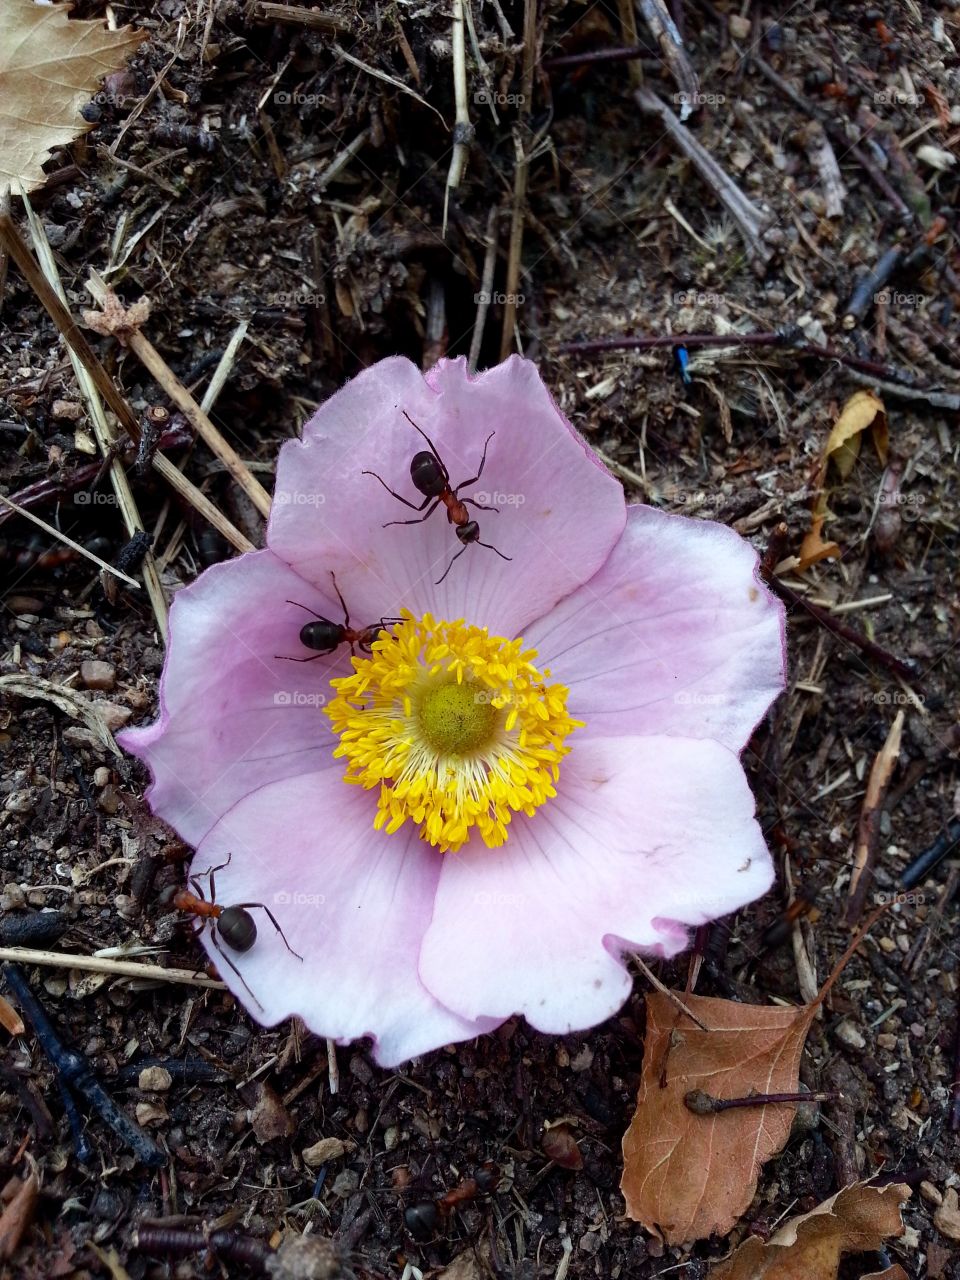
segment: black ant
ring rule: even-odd
[[[479,469],[475,476],[462,482],[455,489],[450,487],[450,475],[431,440],[403,409],[404,416],[429,445],[429,449],[415,453],[410,465],[411,480],[416,488],[425,498],[419,506],[392,490],[377,473],[365,470],[361,473],[374,476],[390,494],[413,510],[422,511],[432,502],[425,514],[416,520],[400,520],[387,522],[383,527],[421,523],[430,517],[441,503],[446,507],[448,521],[455,526],[456,537],[465,545],[453,557],[436,585],[442,583],[456,559],[463,554],[469,544],[474,543],[492,550],[503,559],[509,561],[513,559],[491,545],[480,541],[480,530],[477,521],[470,518],[467,505],[497,513],[495,508],[481,504],[472,499],[460,497],[460,490],[477,482],[483,473],[488,445],[496,432],[491,432],[485,442]]]
[[[374,642],[381,631],[402,621],[398,618],[381,618],[379,622],[358,630],[350,627],[350,616],[334,575],[331,571],[334,588],[344,612],[344,623],[337,623],[299,603],[291,600],[285,601],[312,614],[316,621],[304,624],[299,633],[300,641],[304,646],[317,651],[313,656],[304,658],[274,655],[285,660],[309,662],[333,652],[343,643],[349,643],[353,655],[357,646],[362,653],[370,653]]]
[[[291,954],[303,962],[303,957],[291,947],[274,915],[265,904],[257,902],[242,903],[226,907],[216,903],[215,872],[229,865],[232,854],[228,854],[226,861],[201,874],[209,876],[210,900],[205,898],[197,876],[191,876],[188,881],[197,890],[195,894],[185,889],[176,890],[171,903],[177,909],[191,914],[201,922],[198,934],[209,923],[213,945],[234,972],[259,1008],[263,1008],[220,943],[239,953],[245,953],[251,950],[257,939],[257,928],[249,908],[258,908],[264,910]]]

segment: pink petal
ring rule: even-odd
[[[350,671],[349,649],[306,663],[286,661],[274,655],[310,656],[299,640],[299,630],[311,615],[285,601],[289,598],[339,622],[343,614],[326,578],[326,593],[311,587],[268,550],[210,567],[195,583],[177,593],[171,610],[170,643],[159,687],[160,716],[153,725],[117,735],[122,746],[148,764],[154,779],[146,795],[153,810],[194,846],[230,807],[254,789],[281,778],[335,768],[340,777],[343,763],[333,760],[334,737],[322,709],[330,694],[329,678]]]
[[[464,359],[440,363],[426,379],[405,358],[386,359],[360,374],[323,405],[305,428],[303,442],[289,442],[282,448],[268,538],[270,547],[307,579],[318,582],[333,568],[351,607],[368,618],[395,614],[401,606],[447,619],[463,618],[501,634],[513,635],[597,571],[622,533],[625,518],[622,488],[598,463],[558,410],[532,363],[515,357],[470,380]],[[498,513],[475,511],[482,539],[514,559],[508,564],[488,548],[470,545],[439,587],[434,585],[461,546],[441,507],[422,524],[381,528],[384,522],[418,518],[363,469],[374,471],[410,502],[422,500],[410,479],[410,460],[427,445],[400,412],[404,409],[432,440],[450,472],[453,486],[477,473],[486,437],[493,431],[482,478],[464,490],[464,496],[496,495]]]
[[[784,607],[757,578],[757,555],[747,542],[732,530],[717,523],[667,515],[647,506],[629,506],[625,533],[597,575],[527,629],[524,636],[556,679],[570,688],[569,711],[586,724],[577,736],[652,734],[714,739],[739,752],[785,682]]]
[[[291,955],[263,910],[252,909],[259,937],[248,953],[227,952],[250,992],[213,944],[209,928],[204,929],[203,944],[225,982],[254,1018],[268,1026],[296,1014],[318,1035],[346,1041],[369,1035],[376,1039],[375,1058],[382,1066],[391,1066],[445,1044],[468,1039],[493,1028],[494,1022],[467,1022],[438,1003],[418,981],[417,956],[421,938],[430,918],[442,856],[421,841],[413,829],[390,836],[372,831],[372,796],[329,772],[280,780],[241,800],[210,833],[198,850],[191,870],[198,876],[232,855],[228,866],[216,873],[216,897],[221,904],[263,903],[272,911],[288,943],[304,960]]]
[[[493,851],[475,842],[444,858],[433,918],[420,955],[420,977],[437,998],[466,1018],[524,1016],[541,1032],[565,1033],[590,1027],[612,1015],[627,997],[632,983],[618,956],[624,945],[669,956],[683,948],[683,925],[697,925],[733,911],[768,890],[774,873],[754,812],[753,799],[736,755],[713,742],[656,737],[595,739],[578,742],[562,765],[558,794],[530,819],[514,819],[507,844]]]

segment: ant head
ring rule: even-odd
[[[428,451],[421,451],[416,454],[412,460],[410,470],[412,481],[419,492],[428,497],[437,497],[448,485],[448,477],[442,465],[434,454]]]
[[[253,947],[257,937],[257,928],[252,916],[245,908],[234,906],[224,908],[217,920],[217,930],[224,942],[232,949],[238,952],[247,952]]]
[[[462,543],[467,544],[478,541],[480,533],[479,525],[474,519],[456,527],[456,535]]]
[[[336,649],[343,639],[344,626],[324,620],[306,623],[301,629],[299,634],[301,643],[306,647],[321,653],[329,653]]]

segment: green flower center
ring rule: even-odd
[[[492,705],[492,694],[483,686],[471,681],[461,682],[452,681],[434,685],[424,692],[417,709],[417,717],[424,736],[433,748],[443,754],[464,755],[491,743],[498,719],[497,708]]]

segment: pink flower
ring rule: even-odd
[[[731,912],[768,890],[774,876],[738,754],[784,682],[783,609],[758,580],[754,550],[728,527],[625,504],[621,489],[565,421],[530,363],[515,357],[473,379],[459,361],[443,362],[425,377],[405,358],[386,359],[349,382],[281,452],[267,549],[212,568],[174,600],[158,721],[121,738],[151,769],[150,804],[195,849],[194,875],[231,859],[215,878],[218,902],[268,906],[284,934],[256,907],[257,941],[243,954],[203,941],[230,989],[264,1025],[297,1013],[317,1034],[345,1041],[368,1035],[383,1066],[486,1031],[518,1012],[542,1032],[589,1028],[617,1011],[631,990],[624,950],[670,956],[685,947],[689,928]],[[482,476],[462,493],[494,511],[467,509],[487,547],[460,542],[442,507],[419,524],[383,526],[418,517],[384,487],[419,505],[410,460],[427,447],[405,414],[431,438],[454,483],[476,474],[489,436]],[[353,664],[347,644],[321,657],[298,640],[309,611],[341,622],[332,573],[357,629],[404,616]],[[436,585],[456,550],[464,553]]]

